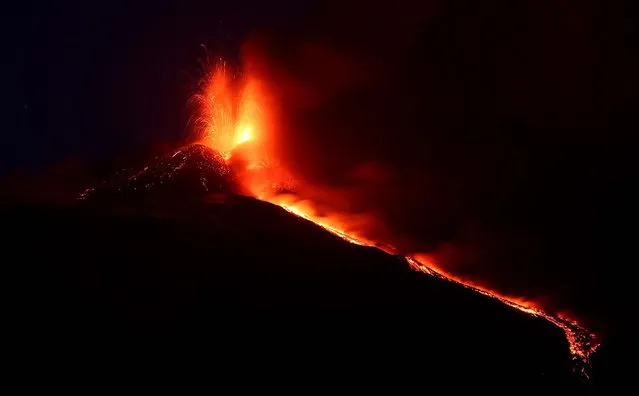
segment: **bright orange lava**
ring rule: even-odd
[[[309,221],[353,244],[376,247],[390,254],[398,254],[393,246],[366,237],[366,226],[356,215],[334,211],[318,213],[311,197],[302,200],[299,196],[280,193],[281,187],[291,190],[290,174],[271,161],[266,142],[272,135],[273,122],[268,111],[270,102],[262,83],[257,79],[250,76],[235,82],[223,65],[218,65],[208,77],[203,92],[195,97],[200,106],[200,116],[197,120],[200,142],[221,153],[224,158],[231,163],[240,156],[243,169],[236,170],[244,193],[276,205],[293,214]],[[562,329],[566,336],[572,356],[582,366],[588,363],[588,358],[599,346],[595,334],[582,327],[578,322],[562,314],[546,312],[533,302],[503,295],[442,270],[428,255],[412,254],[404,257],[411,268],[446,281],[454,282],[488,297],[496,299],[509,306],[527,314],[545,319]]]

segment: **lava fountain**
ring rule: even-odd
[[[483,295],[496,299],[505,304],[526,314],[543,318],[557,326],[565,333],[573,360],[585,376],[590,355],[599,347],[596,335],[565,314],[556,312],[547,312],[534,302],[507,296],[446,271],[437,265],[436,261],[427,254],[405,254],[384,241],[377,240],[367,227],[371,218],[338,210],[317,209],[323,204],[314,197],[300,191],[301,183],[277,162],[270,148],[270,141],[274,136],[274,101],[268,94],[265,84],[256,77],[249,74],[235,79],[223,63],[218,63],[203,82],[202,92],[193,97],[199,108],[199,115],[195,123],[199,142],[219,152],[240,183],[241,193],[279,206],[290,213],[313,223],[350,243],[378,248],[390,254],[401,254],[413,269],[449,282],[454,282]]]

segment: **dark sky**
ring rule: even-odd
[[[566,1],[554,6],[532,1],[487,1],[480,5],[465,1],[395,2],[302,2],[135,1],[57,2],[41,0],[16,3],[3,14],[3,80],[2,108],[8,122],[4,127],[5,143],[11,148],[2,159],[2,170],[18,164],[53,161],[81,153],[97,154],[112,148],[147,143],[150,137],[171,141],[183,132],[188,112],[184,104],[202,74],[198,62],[206,57],[201,43],[212,53],[234,58],[248,34],[267,30],[278,48],[277,62],[293,56],[310,39],[356,66],[352,74],[375,73],[374,90],[384,87],[386,96],[378,101],[401,102],[398,98],[412,97],[397,105],[386,105],[393,126],[405,119],[409,129],[421,128],[414,119],[420,117],[429,124],[430,135],[444,130],[471,131],[479,125],[486,126],[481,135],[502,133],[503,126],[518,125],[545,131],[569,145],[574,137],[550,132],[553,128],[610,126],[611,122],[625,123],[631,117],[636,81],[629,49],[636,33],[632,20],[631,2],[607,5],[602,1]],[[399,134],[398,138],[425,136],[419,132]],[[403,150],[385,150],[390,155],[406,156]],[[312,89],[324,83],[311,80],[305,82]],[[405,144],[420,150],[424,144]]]
[[[304,15],[307,5],[294,3],[285,5],[281,2],[235,1],[63,1],[31,0],[14,4],[5,11],[2,17],[3,56],[2,69],[3,87],[2,98],[3,118],[8,121],[3,128],[3,146],[9,147],[0,161],[0,169],[6,170],[21,166],[41,165],[62,160],[69,156],[109,156],[123,149],[165,140],[171,142],[184,136],[187,98],[194,93],[202,71],[199,62],[207,56],[201,45],[205,45],[211,54],[234,58],[248,32],[268,26],[282,27],[297,21],[299,15]]]
[[[606,324],[622,315],[624,295],[617,286],[631,244],[627,230],[634,205],[629,196],[636,152],[637,58],[632,48],[637,39],[636,2],[595,0],[537,1],[337,1],[322,3],[239,1],[92,1],[26,1],[3,14],[3,146],[0,169],[37,168],[78,156],[95,163],[131,149],[183,140],[190,111],[187,102],[202,75],[200,62],[208,52],[236,62],[245,39],[257,44],[288,115],[281,132],[296,149],[287,151],[287,161],[316,186],[341,189],[351,171],[365,164],[382,170],[386,177],[349,191],[351,204],[382,218],[391,230],[410,237],[406,249],[434,251],[450,261],[451,267],[479,279],[487,278],[502,289],[551,299]]]

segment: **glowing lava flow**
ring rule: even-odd
[[[370,240],[355,231],[360,229],[356,216],[342,216],[338,213],[318,216],[311,207],[284,199],[276,190],[286,184],[287,172],[270,164],[265,144],[266,137],[271,137],[272,122],[265,108],[269,102],[260,80],[249,78],[244,79],[240,97],[232,95],[239,87],[233,87],[229,74],[223,65],[217,67],[208,78],[203,93],[195,97],[201,108],[201,114],[197,121],[200,142],[219,152],[244,186],[243,193],[278,206],[291,213],[315,224],[350,243],[377,248],[390,254],[397,255],[396,249],[384,243]],[[544,311],[534,304],[516,298],[505,296],[440,270],[427,256],[415,255],[404,256],[410,268],[438,278],[455,283],[486,296],[496,299],[509,306],[527,314],[545,319],[562,329],[568,341],[571,355],[585,376],[589,357],[599,346],[595,335],[576,322],[560,314],[551,314]]]
[[[570,352],[578,367],[586,377],[588,376],[586,368],[589,362],[589,356],[594,353],[600,344],[596,341],[596,335],[585,328],[575,321],[558,314],[552,315],[526,301],[519,301],[514,298],[505,296],[477,285],[472,284],[470,281],[461,279],[438,269],[431,263],[426,260],[420,261],[414,257],[406,256],[405,258],[412,268],[438,278],[459,284],[464,287],[489,297],[494,298],[511,307],[536,317],[542,317],[562,329],[566,336],[569,346]]]
[[[407,262],[413,269],[446,281],[452,282],[491,298],[496,299],[509,306],[527,314],[537,317],[542,317],[557,326],[565,333],[573,359],[584,376],[588,376],[586,368],[589,362],[589,356],[600,346],[596,339],[596,335],[586,329],[577,322],[558,314],[552,315],[528,302],[505,296],[472,283],[438,269],[430,261],[416,255],[416,256],[404,256]],[[287,211],[311,222],[321,227],[348,242],[358,245],[376,247],[390,254],[394,254],[395,249],[388,245],[372,244],[359,239],[336,227],[327,225],[321,218],[315,218],[311,215],[293,206],[271,202],[281,207]]]
[[[360,240],[354,237],[349,235],[345,232],[327,224],[321,220],[315,219],[310,215],[301,210],[294,206],[290,206],[285,204],[280,204],[269,201],[267,202],[273,203],[281,207],[290,213],[314,223],[315,224],[349,242],[357,245],[364,246],[373,246]]]

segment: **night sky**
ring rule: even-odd
[[[230,60],[237,57],[241,43],[251,30],[272,26],[285,26],[305,12],[306,5],[256,2],[178,1],[98,1],[90,3],[72,0],[59,2],[45,1],[28,1],[13,5],[3,16],[3,111],[10,123],[4,127],[4,143],[9,149],[0,161],[3,171],[20,166],[44,165],[79,156],[84,159],[107,158],[127,149],[183,139],[189,112],[185,103],[196,90],[203,71],[199,63],[208,56],[202,45],[209,49],[209,56],[223,56]]]
[[[220,56],[238,65],[243,46],[255,45],[277,87],[287,116],[281,132],[293,148],[284,159],[315,185],[342,191],[353,169],[375,169],[376,178],[344,193],[356,208],[375,214],[400,235],[408,235],[407,248],[435,251],[450,259],[453,268],[517,294],[533,295],[573,309],[599,328],[616,328],[626,306],[619,277],[630,265],[630,218],[635,209],[629,194],[634,174],[638,58],[631,48],[637,37],[634,2],[576,1],[521,1],[329,2],[325,3],[177,1],[168,2],[66,1],[31,1],[13,5],[3,16],[3,154],[0,158],[0,170],[41,169],[77,157],[89,168],[127,152],[183,142],[188,138],[187,121],[193,110],[187,103],[203,73],[201,63],[208,56]]]

